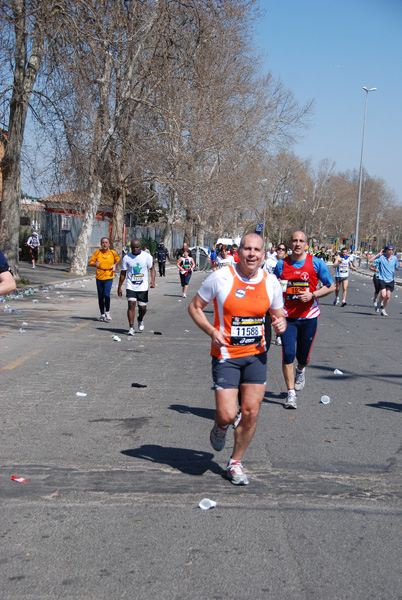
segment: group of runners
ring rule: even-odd
[[[117,291],[119,298],[123,295],[122,286],[126,280],[126,297],[128,302],[127,315],[129,327],[128,332],[130,336],[135,335],[135,310],[138,304],[137,320],[139,333],[145,330],[144,320],[149,299],[149,289],[155,287],[156,273],[152,256],[147,249],[143,249],[139,238],[131,241],[131,251],[123,256]],[[94,252],[89,262],[90,266],[96,267],[96,281],[100,314],[99,321],[111,321],[112,317],[110,312],[111,298],[111,291],[115,274],[116,266],[120,259],[116,252],[110,248],[109,238],[103,237],[101,241],[101,248]],[[176,265],[178,269],[182,288],[182,295],[185,299],[192,272],[196,266],[194,260],[189,254],[188,246],[185,244]],[[165,261],[169,256],[164,244],[160,242],[157,252],[157,260],[161,277],[165,277]]]
[[[243,457],[256,429],[259,408],[265,393],[266,381],[267,353],[270,337],[265,325],[269,316],[273,328],[282,343],[282,369],[287,391],[284,408],[297,409],[297,392],[304,389],[306,381],[306,370],[317,331],[317,322],[320,312],[318,300],[336,291],[334,304],[345,306],[350,269],[357,270],[345,247],[334,261],[335,284],[326,264],[328,257],[324,248],[315,257],[307,252],[307,239],[304,232],[297,231],[292,234],[289,255],[285,244],[279,244],[277,251],[269,253],[264,260],[263,241],[258,234],[247,234],[236,251],[237,261],[229,259],[229,264],[221,269],[218,261],[217,268],[203,283],[189,305],[189,313],[194,321],[211,339],[212,372],[216,407],[214,424],[210,433],[210,443],[215,451],[223,450],[230,425],[234,426],[234,447],[226,468],[228,478],[234,485],[247,485],[249,481],[242,464]],[[384,252],[380,252],[372,260],[384,306],[380,313],[386,317],[385,306],[394,285],[394,271],[402,267],[393,255],[393,246],[387,246]],[[210,323],[203,312],[209,302],[214,302],[214,324]],[[223,247],[220,253],[222,261],[228,260],[227,248]],[[342,286],[342,302],[338,297]]]
[[[204,281],[189,305],[189,314],[199,328],[211,337],[212,374],[216,406],[214,424],[210,433],[210,443],[215,451],[223,450],[230,425],[234,426],[234,447],[226,469],[227,477],[234,485],[247,485],[249,481],[242,464],[243,456],[255,433],[259,410],[266,388],[267,356],[272,328],[282,343],[282,369],[287,392],[284,408],[297,409],[297,393],[306,386],[306,370],[317,331],[317,320],[320,314],[319,300],[335,291],[334,304],[345,306],[350,269],[357,270],[345,247],[334,261],[335,283],[327,267],[325,257],[308,254],[306,234],[302,231],[295,231],[291,237],[288,255],[286,244],[280,244],[275,252],[265,257],[262,237],[257,234],[248,234],[243,237],[239,248],[222,247],[213,264],[213,271]],[[144,318],[147,309],[149,288],[155,288],[155,268],[152,256],[142,250],[140,240],[136,239],[131,242],[131,252],[124,256],[118,284],[118,295],[122,297],[122,285],[126,280],[127,313],[130,335],[134,334],[135,307],[138,303],[138,331],[144,331]],[[97,283],[101,320],[110,320],[110,286],[119,257],[109,246],[108,238],[102,238],[100,250],[95,252],[89,263],[97,267]],[[390,245],[384,251],[372,258],[372,265],[383,304],[381,312],[386,317],[385,307],[393,287],[393,273],[399,266]],[[179,269],[184,298],[187,291],[189,273],[194,269],[194,262],[185,246],[177,263]],[[211,301],[214,305],[214,321],[212,325],[203,311]],[[342,286],[342,302],[338,295]]]

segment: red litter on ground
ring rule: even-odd
[[[28,479],[22,478],[24,477],[11,476],[11,480],[15,481],[19,483],[28,482]]]

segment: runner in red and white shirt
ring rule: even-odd
[[[239,263],[225,267],[211,274],[204,282],[189,306],[189,313],[197,325],[211,337],[212,370],[214,383],[216,405],[215,422],[210,435],[211,446],[218,452],[224,448],[228,426],[236,422],[238,389],[241,385],[242,400],[241,405],[242,416],[234,434],[234,446],[232,456],[227,466],[227,476],[234,485],[248,485],[248,479],[243,470],[241,460],[255,432],[259,408],[265,392],[266,378],[266,349],[264,323],[266,312],[270,311],[273,329],[280,335],[286,328],[281,288],[275,277],[266,273],[260,268],[263,258],[263,242],[261,236],[254,234],[248,234],[243,238],[238,252]],[[215,317],[213,326],[209,321],[203,311],[210,301],[214,303]]]

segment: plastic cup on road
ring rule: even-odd
[[[320,402],[323,404],[329,404],[330,402],[330,397],[326,395],[323,395],[321,398]]]
[[[207,510],[216,507],[216,502],[207,498],[205,498],[201,500],[198,506],[203,510]]]

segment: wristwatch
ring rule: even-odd
[[[313,291],[312,296],[313,301],[315,299],[316,299],[315,293]]]

